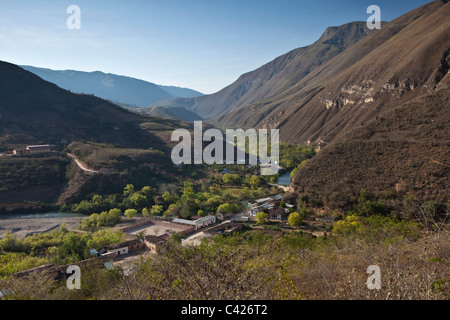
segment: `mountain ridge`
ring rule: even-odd
[[[143,80],[131,77],[98,71],[89,72],[73,70],[55,70],[23,65],[20,67],[37,75],[44,80],[54,83],[64,89],[77,93],[93,94],[101,98],[126,104],[134,105],[138,107],[146,107],[157,101],[177,97],[192,97],[203,94],[191,89],[172,86],[159,85]]]
[[[217,125],[224,126],[267,128],[279,128],[282,141],[305,143],[311,142],[318,146],[325,145],[352,128],[373,118],[381,112],[393,106],[410,100],[437,86],[444,87],[449,83],[448,68],[448,55],[450,39],[450,23],[447,18],[450,14],[450,5],[435,1],[418,8],[388,23],[378,30],[352,45],[338,55],[313,70],[296,84],[275,97],[256,102],[217,118],[213,122]]]
[[[336,27],[330,27],[324,33],[329,33],[327,38],[321,37],[326,43],[317,41],[311,45],[295,49],[269,62],[257,69],[242,75],[233,83],[214,94],[193,98],[182,98],[160,101],[152,106],[161,106],[184,107],[196,113],[206,119],[212,119],[269,96],[273,96],[292,86],[296,81],[309,73],[314,67],[323,63],[338,54],[348,46],[360,40],[372,31],[365,28],[366,23],[358,21],[349,23]],[[345,38],[338,41],[337,37]]]

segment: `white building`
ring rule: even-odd
[[[195,220],[175,219],[171,222],[175,223],[194,226],[195,230],[196,230],[212,225],[216,223],[216,217],[211,215],[204,217]]]

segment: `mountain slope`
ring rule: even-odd
[[[79,93],[92,94],[105,99],[138,106],[139,107],[145,107],[157,101],[177,97],[188,97],[201,96],[202,94],[196,91],[190,89],[158,85],[148,82],[128,77],[111,74],[107,74],[98,71],[94,72],[85,72],[70,70],[53,70],[28,66],[20,66],[23,68],[37,75],[43,79],[53,83],[64,89]]]
[[[195,90],[192,89],[179,87],[174,86],[156,85],[161,88],[168,93],[173,97],[188,98],[203,96],[204,94]]]
[[[1,117],[0,150],[4,150],[16,144],[30,144],[39,142],[58,143],[62,140],[85,139],[96,139],[103,142],[112,142],[124,145],[137,145],[132,137],[146,135],[145,145],[149,146],[152,142],[158,145],[163,145],[157,138],[146,131],[140,130],[138,124],[145,121],[144,117],[139,116],[102,99],[87,95],[74,94],[62,89],[51,83],[44,81],[37,76],[14,65],[4,62],[0,62],[0,110]],[[122,130],[114,130],[115,126]]]
[[[195,113],[181,107],[152,107],[148,108],[144,108],[139,111],[155,117],[183,120],[188,122],[199,121],[204,120]]]
[[[205,119],[209,119],[226,114],[241,107],[271,96],[275,96],[294,85],[314,69],[332,58],[354,43],[365,37],[370,32],[365,26],[366,22],[355,22],[338,27],[331,27],[327,29],[319,41],[309,46],[296,49],[249,73],[242,75],[236,82],[214,94],[191,99],[181,98],[157,102],[154,106],[161,106],[184,107],[196,113]]]
[[[0,155],[0,208],[4,203],[30,201],[64,202],[68,199],[81,199],[91,193],[111,193],[120,192],[126,183],[151,184],[162,179],[167,182],[167,173],[175,170],[169,158],[171,147],[170,132],[179,128],[189,128],[189,125],[179,121],[157,118],[133,113],[102,99],[89,95],[74,94],[62,89],[15,65],[0,61],[0,153],[10,152],[14,148],[35,144],[55,144],[54,153],[46,155],[6,156]],[[95,168],[99,173],[94,175],[82,172],[65,155],[66,151],[74,153],[89,167]]]
[[[215,122],[222,126],[247,127],[266,127],[279,128],[281,140],[299,143],[313,142],[317,145],[324,145],[353,128],[375,117],[381,112],[408,101],[437,87],[446,87],[450,79],[448,74],[450,43],[450,3],[435,1],[412,11],[385,25],[379,30],[359,41],[329,61],[316,68],[297,83],[277,96],[253,103],[227,115],[218,118]]]
[[[432,200],[439,204],[446,206],[449,200],[448,190],[450,186],[448,175],[450,164],[450,99],[450,89],[442,89],[435,92],[426,94],[385,112],[362,126],[349,132],[327,146],[314,158],[299,168],[292,181],[291,187],[293,192],[297,197],[301,194],[308,197],[312,203],[329,205],[350,209],[351,200],[363,190],[373,194],[394,189],[401,200],[407,195],[413,196],[419,203]]]

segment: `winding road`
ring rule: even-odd
[[[81,169],[86,172],[93,173],[99,173],[99,171],[93,170],[86,167],[74,154],[68,153],[66,154],[73,159],[80,169]]]

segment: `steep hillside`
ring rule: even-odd
[[[204,120],[199,116],[193,112],[181,107],[152,107],[148,108],[141,108],[140,112],[143,112],[149,115],[157,117],[182,120],[190,122],[195,121],[199,121]]]
[[[172,96],[175,97],[185,98],[189,98],[203,96],[204,94],[198,91],[192,89],[179,87],[173,86],[157,85]]]
[[[0,204],[12,201],[20,202],[41,200],[46,201],[56,201],[62,193],[65,199],[69,199],[75,195],[82,197],[91,192],[115,192],[123,188],[123,184],[137,182],[150,184],[159,179],[167,179],[166,173],[174,169],[169,157],[170,147],[170,133],[177,128],[189,128],[188,124],[177,121],[140,115],[133,113],[102,99],[88,95],[74,94],[60,88],[17,66],[4,62],[0,62],[0,153],[11,153],[12,149],[33,144],[55,144],[54,152],[50,155],[0,156]],[[81,155],[86,155],[93,150],[88,165],[106,171],[93,175],[82,172],[62,151],[66,146],[68,151],[73,151],[73,142],[77,142],[77,149]],[[125,162],[128,170],[121,168]]]
[[[449,84],[450,20],[450,4],[443,1],[435,1],[412,11],[385,25],[379,30],[359,41],[332,59],[313,70],[284,92],[244,107],[223,117],[216,119],[216,123],[222,126],[247,127],[266,127],[279,128],[281,140],[300,143],[327,144],[338,136],[390,109],[436,88],[444,88]]]
[[[146,107],[159,100],[169,99],[175,97],[192,97],[201,96],[201,93],[191,89],[159,85],[145,81],[133,78],[100,72],[85,72],[70,70],[55,70],[40,68],[29,66],[20,66],[23,68],[37,75],[43,79],[53,83],[64,89],[77,93],[92,94],[101,98],[116,102],[134,105],[138,107]]]
[[[85,139],[94,140],[126,146],[133,146],[140,145],[144,147],[157,146],[161,147],[165,144],[154,135],[139,127],[139,123],[148,121],[143,117],[123,109],[107,101],[88,95],[73,94],[39,78],[39,77],[12,64],[0,62],[0,112],[1,118],[0,151],[4,151],[21,144],[46,143],[58,144],[62,141],[67,141]]]
[[[296,49],[278,58],[256,70],[243,75],[235,82],[229,86],[214,94],[191,99],[173,99],[169,101],[160,101],[154,105],[158,106],[184,107],[193,111],[205,119],[211,119],[225,114],[244,106],[268,97],[274,96],[290,88],[316,68],[337,55],[349,46],[363,38],[369,33],[365,22],[354,22],[338,27],[331,27],[326,30],[320,40],[309,46]]]
[[[442,89],[435,92],[424,95],[381,114],[376,118],[351,131],[338,140],[328,145],[314,158],[301,167],[294,176],[291,186],[294,194],[307,196],[313,203],[329,205],[348,209],[355,196],[363,189],[372,194],[393,190],[401,201],[407,195],[411,195],[420,203],[431,200],[444,206],[448,205],[450,181],[448,175],[450,167],[450,89]]]

